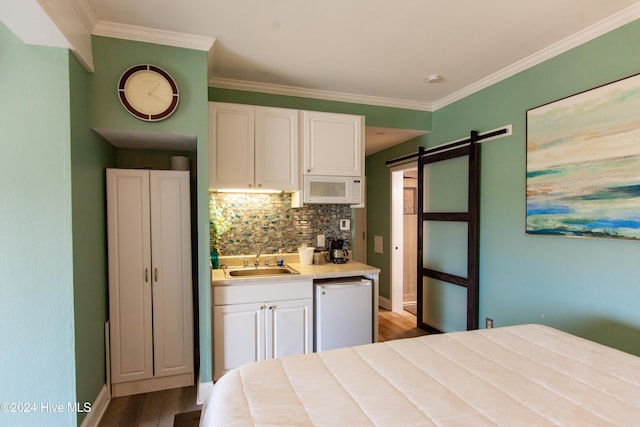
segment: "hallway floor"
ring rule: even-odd
[[[394,339],[405,338],[427,335],[428,333],[416,327],[417,320],[415,316],[408,312],[397,313],[380,308],[379,311],[379,328],[378,341],[385,341]]]

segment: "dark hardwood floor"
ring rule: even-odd
[[[175,414],[197,410],[202,407],[196,404],[197,396],[196,386],[154,392],[113,398],[101,420],[99,427],[127,427],[132,426],[139,427],[173,427]]]
[[[196,386],[188,387],[135,395],[120,397],[112,399],[98,427],[157,427],[173,427],[175,414],[197,410],[201,408],[196,402],[197,398]],[[428,333],[416,328],[416,317],[407,312],[396,313],[379,308],[379,329],[378,340],[382,341],[426,335]]]

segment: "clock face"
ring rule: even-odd
[[[129,68],[121,77],[118,88],[120,100],[127,111],[139,119],[147,121],[157,121],[169,117],[176,109],[179,97],[177,85],[168,73],[158,67],[151,65],[139,65]]]

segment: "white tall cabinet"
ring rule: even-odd
[[[298,190],[298,110],[227,103],[209,102],[209,121],[210,155],[209,160],[210,188],[219,189],[262,189],[290,191]]]
[[[107,169],[107,208],[111,379],[113,396],[118,396],[192,385],[194,381],[193,330],[193,312],[190,229],[190,195],[188,171],[164,171]]]

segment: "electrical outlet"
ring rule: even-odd
[[[346,231],[350,230],[350,219],[341,219],[340,222],[340,230],[342,231]]]
[[[490,329],[488,328],[493,328],[493,319],[486,317],[485,320],[485,328]]]
[[[317,247],[321,248],[325,247],[326,243],[324,234],[319,234],[321,235],[317,235]]]

